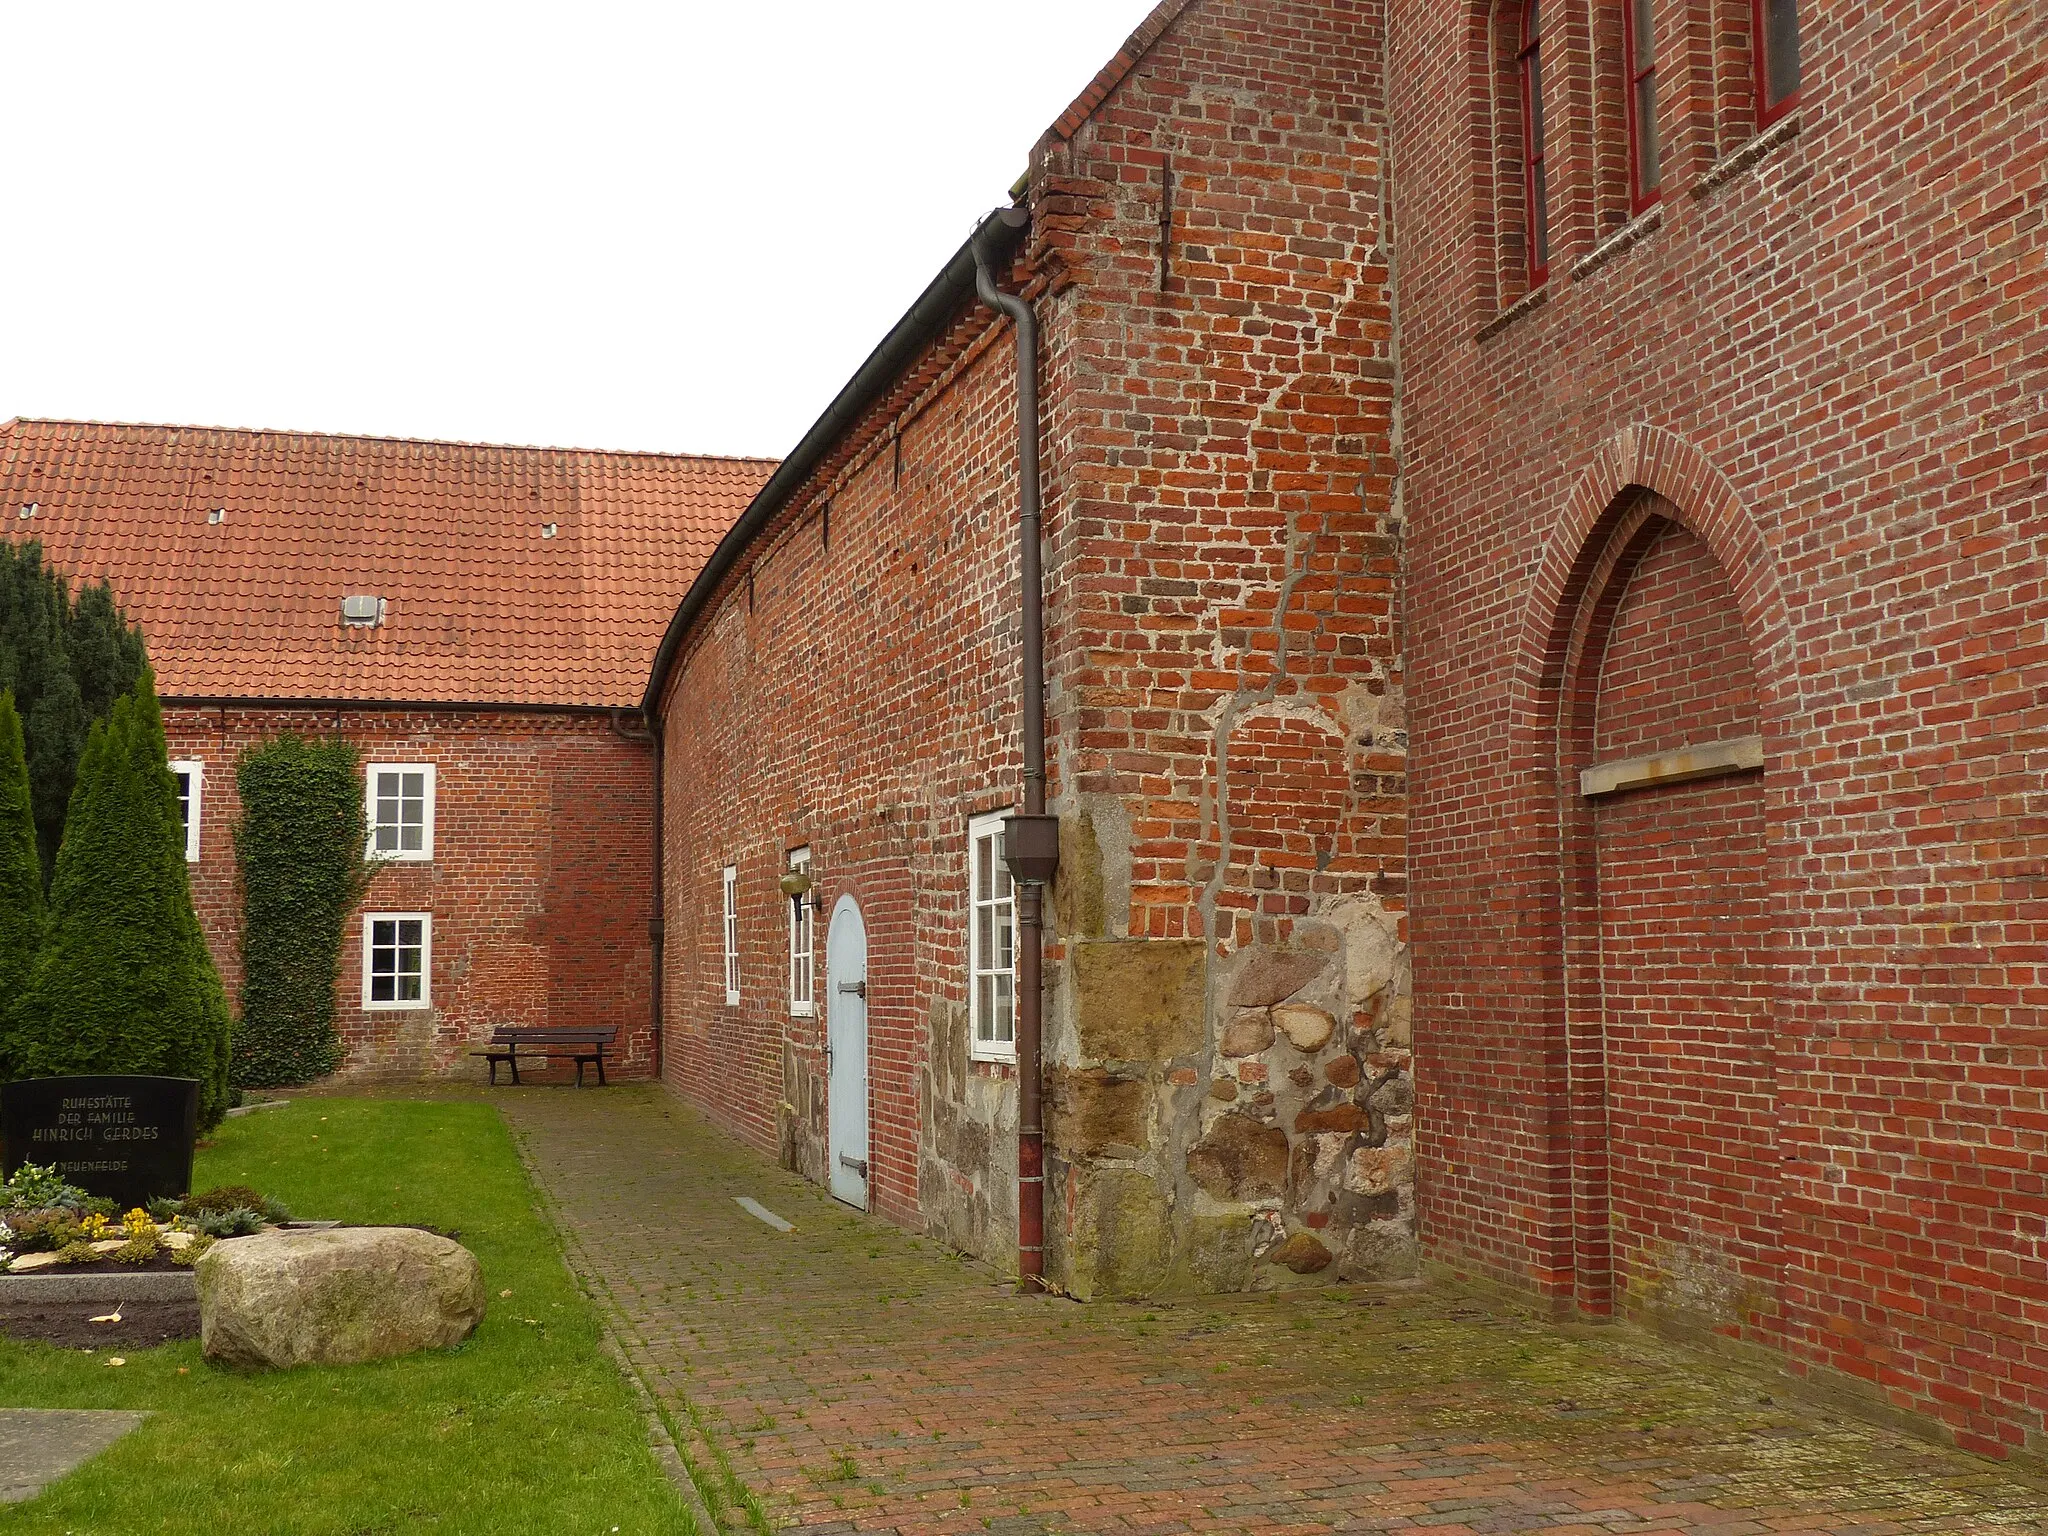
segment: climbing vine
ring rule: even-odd
[[[358,753],[345,739],[313,741],[289,734],[251,747],[240,758],[236,774],[242,813],[234,836],[243,894],[241,1014],[234,1035],[233,1080],[238,1087],[300,1085],[335,1069],[343,1055],[335,1021],[335,994],[344,925],[363,895],[374,866],[365,860],[366,823]]]

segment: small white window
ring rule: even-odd
[[[969,825],[969,946],[972,1022],[972,1056],[978,1060],[1015,1062],[1015,922],[1012,880],[1003,858],[1003,823],[1008,811],[975,818]]]
[[[199,859],[203,789],[203,763],[197,760],[179,760],[170,762],[169,767],[177,787],[179,812],[184,838],[184,856],[187,863],[196,863]]]
[[[430,862],[433,856],[435,767],[422,764],[370,764],[366,776],[366,817],[369,831],[366,857],[407,862]]]
[[[726,866],[722,876],[723,906],[722,932],[723,936],[723,967],[726,1005],[737,1006],[740,1001],[739,928],[738,920],[737,866]]]
[[[807,893],[788,899],[790,955],[790,1004],[792,1016],[811,1017],[815,1012],[813,988],[814,958],[813,908],[811,894]],[[789,872],[809,875],[811,860],[810,851],[807,847],[790,851],[787,861]]]
[[[421,1009],[431,1006],[431,915],[419,913],[369,913],[364,918],[363,1007],[370,1010]]]

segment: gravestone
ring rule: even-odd
[[[0,1088],[0,1173],[10,1177],[23,1162],[55,1167],[66,1182],[115,1201],[125,1211],[156,1197],[175,1198],[189,1193],[198,1115],[198,1082],[194,1079],[145,1076],[82,1076],[18,1080]]]

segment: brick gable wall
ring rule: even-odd
[[[2042,359],[2048,352],[2039,262],[2048,92],[2040,29],[2025,6],[1802,6],[1803,102],[1758,138],[1742,5],[1658,0],[1655,26],[1666,81],[1662,205],[1625,226],[1612,6],[1558,7],[1548,43],[1553,268],[1542,300],[1506,310],[1493,223],[1486,5],[1440,0],[1394,7],[1388,49],[1400,231],[1402,401],[1410,540],[1409,672],[1418,726],[1412,787],[1423,1237],[1434,1253],[1596,1312],[1615,1306],[1751,1334],[1812,1377],[1934,1421],[1977,1451],[2043,1450],[2048,1384],[2039,1203],[2048,1186],[2039,755],[2047,693]],[[1754,668],[1764,771],[1589,807],[1574,792],[1584,637],[1640,523],[1646,487],[1713,557]],[[1645,1027],[1688,1033],[1676,1064],[1635,1072]],[[1652,981],[1641,1001],[1608,1009],[1599,976]],[[1714,577],[1650,567],[1635,576],[1704,595]],[[1697,602],[1652,615],[1644,629],[1689,622]],[[1610,1104],[1597,1063],[1634,1075]],[[1705,1205],[1726,1228],[1679,1219]]]
[[[239,814],[234,767],[242,750],[284,732],[345,735],[369,762],[432,763],[437,771],[433,862],[387,865],[375,874],[362,910],[433,914],[431,1009],[368,1011],[361,1006],[362,922],[346,926],[337,982],[337,1019],[347,1054],[341,1076],[362,1081],[481,1076],[483,1064],[468,1055],[498,1025],[616,1026],[622,1075],[649,1075],[653,1070],[651,945],[653,785],[651,748],[618,735],[607,716],[551,713],[210,708],[171,705],[164,711],[170,756],[204,763],[200,860],[190,868],[195,905],[231,1000],[238,995],[240,900],[232,831]]]
[[[1033,243],[1023,270],[1043,322],[1053,806],[1064,825],[1048,970],[1049,1264],[1079,1294],[1291,1283],[1300,1275],[1406,1273],[1414,1264],[1408,1122],[1403,841],[1405,741],[1397,623],[1400,543],[1391,448],[1393,366],[1382,230],[1376,17],[1355,4],[1204,1],[1184,7],[1098,105],[1041,144],[1032,174]],[[825,906],[855,894],[868,929],[872,1199],[881,1212],[998,1259],[1015,1251],[1015,1099],[1010,1069],[969,1061],[964,893],[967,820],[1017,794],[1014,427],[1010,335],[974,311],[852,435],[705,611],[672,676],[666,703],[670,1079],[729,1126],[817,1179],[826,1176],[824,1022],[792,1017],[784,994],[786,903],[774,885],[788,848],[810,845]],[[735,859],[742,870],[744,984],[739,1008],[722,1002],[718,872]]]

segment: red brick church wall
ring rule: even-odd
[[[376,872],[362,910],[432,913],[431,1009],[368,1011],[361,1006],[361,919],[346,926],[337,984],[337,1017],[347,1053],[343,1075],[367,1079],[476,1075],[482,1066],[467,1053],[499,1024],[618,1027],[621,1075],[649,1075],[653,1069],[651,948],[653,785],[651,748],[617,733],[607,715],[544,712],[200,707],[171,705],[164,711],[171,758],[204,762],[200,859],[190,868],[195,904],[231,999],[238,993],[240,900],[231,830],[239,813],[234,766],[243,749],[284,732],[346,736],[368,762],[432,763],[437,771],[433,861],[390,864]]]
[[[1397,4],[1389,22],[1410,591],[1418,1105],[1424,1243],[1438,1256],[1595,1312],[1617,1306],[1775,1344],[1794,1370],[1937,1422],[1973,1450],[2048,1449],[2048,1274],[2039,1221],[2048,1192],[2048,1098],[2039,745],[2048,726],[2048,509],[2038,370],[2048,337],[2038,263],[2048,79],[2025,8],[1801,5],[1801,102],[1759,134],[1744,8],[1655,0],[1663,102],[1662,203],[1630,221],[1616,6],[1543,7],[1551,257],[1547,282],[1524,299],[1518,148],[1501,112],[1492,5]],[[1734,731],[1746,705],[1685,690],[1741,677],[1739,650],[1753,671],[1762,772],[1585,802],[1575,775],[1586,755]],[[1649,490],[1679,524],[1617,586]],[[1613,599],[1612,664],[1640,667],[1644,693],[1588,664],[1588,644]],[[1591,717],[1605,744],[1571,735]]]

